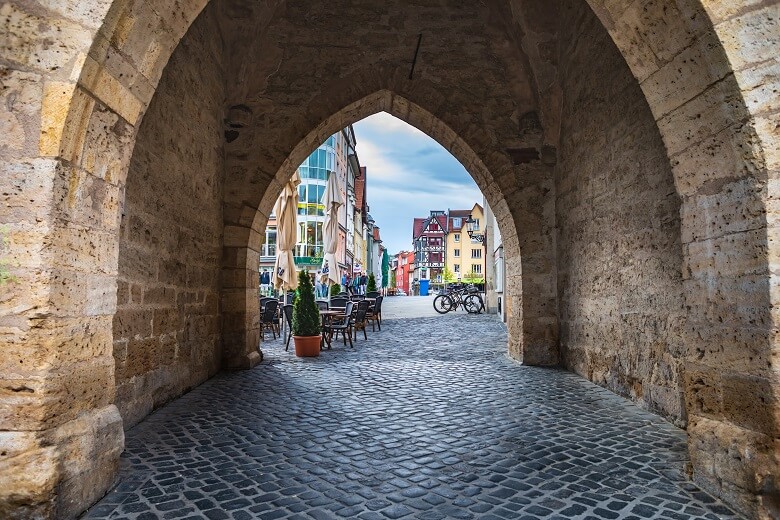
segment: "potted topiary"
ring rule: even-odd
[[[301,270],[299,274],[297,294],[293,305],[292,330],[296,357],[315,357],[319,355],[320,351],[321,331],[319,310],[315,302],[314,289],[309,276],[305,270]]]
[[[337,296],[341,291],[341,285],[337,283],[334,283],[330,288],[330,296],[333,297]]]
[[[377,290],[375,277],[373,273],[371,273],[368,278],[366,291],[369,292],[376,292]]]

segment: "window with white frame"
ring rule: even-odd
[[[454,257],[460,257],[460,249],[454,249]]]
[[[482,249],[480,248],[475,248],[471,250],[471,258],[475,259],[482,258]]]
[[[472,273],[475,274],[481,274],[482,272],[482,265],[480,264],[472,264]]]
[[[460,242],[460,233],[455,233],[454,236],[454,241],[457,242],[455,243]]]
[[[265,241],[262,248],[261,256],[276,256],[276,247],[277,227],[266,227],[266,236]]]

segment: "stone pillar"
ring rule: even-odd
[[[537,161],[513,167],[509,173],[517,182],[517,190],[504,194],[504,198],[493,209],[502,237],[505,255],[505,300],[507,307],[507,324],[510,338],[509,349],[510,355],[528,365],[555,365],[559,364],[557,305],[557,293],[554,242],[554,193],[551,167]]]
[[[242,208],[226,209],[222,267],[221,309],[222,313],[223,362],[226,369],[248,369],[257,365],[261,360],[259,352],[260,337],[259,280],[259,252],[264,234],[266,218],[256,219],[256,210],[246,206]],[[262,229],[259,228],[262,219]]]
[[[0,183],[0,325],[0,518],[73,518],[112,485],[124,441],[121,418],[113,403],[115,390],[111,330],[116,297],[117,238],[125,156],[120,151],[133,133],[125,121],[76,84],[90,45],[108,6],[101,5],[75,13],[62,6],[28,7],[28,3],[5,2],[1,8],[9,33],[4,47],[3,112],[5,139],[0,155],[3,167]],[[103,135],[103,140],[88,140],[88,135]]]

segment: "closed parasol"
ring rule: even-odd
[[[276,289],[292,290],[296,289],[298,285],[293,252],[297,239],[297,228],[298,186],[301,182],[298,172],[296,171],[290,180],[284,187],[274,207],[274,212],[277,219],[277,254],[273,274],[273,283]]]

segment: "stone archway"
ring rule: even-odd
[[[18,284],[3,287],[3,341],[9,348],[2,370],[4,384],[2,428],[9,446],[3,468],[39,468],[34,471],[16,471],[3,499],[11,507],[68,515],[101,494],[111,480],[122,442],[121,419],[112,403],[114,388],[111,324],[114,308],[119,225],[125,178],[138,127],[173,50],[206,3],[199,1],[180,8],[118,0],[32,10],[26,3],[8,2],[3,8],[9,24],[5,80],[8,89],[5,118],[9,138],[1,157],[11,175],[4,179],[5,260]],[[779,156],[773,115],[777,103],[776,40],[767,36],[757,45],[740,36],[746,26],[770,36],[776,33],[777,2],[735,7],[729,3],[684,2],[669,10],[664,5],[622,4],[589,1],[641,85],[667,147],[683,205],[681,211],[689,321],[689,426],[695,478],[731,499],[763,493],[769,509],[776,484],[767,479],[777,465],[777,348],[773,334],[772,220],[766,215]],[[556,40],[535,2],[511,3],[520,31],[514,40],[527,51],[539,93],[556,91],[540,79],[551,77],[540,43]],[[255,215],[234,204],[227,210],[243,228],[250,229]],[[261,6],[267,18],[284,4],[280,1]],[[742,473],[729,458],[752,460]],[[63,470],[60,465],[64,453],[77,454]]]
[[[424,132],[447,148],[469,171],[493,208],[505,243],[506,256],[511,259],[508,275],[510,282],[507,286],[508,325],[512,341],[508,349],[513,356],[529,364],[554,365],[558,363],[557,340],[554,330],[544,330],[539,336],[539,329],[528,325],[535,322],[529,318],[540,307],[550,307],[537,303],[544,298],[555,298],[551,290],[546,293],[535,292],[524,299],[522,292],[523,277],[533,280],[534,276],[549,276],[549,272],[535,272],[534,267],[528,267],[520,274],[521,252],[533,242],[539,240],[539,233],[551,233],[551,228],[539,229],[533,223],[542,221],[544,216],[526,209],[523,215],[528,216],[522,233],[518,233],[516,221],[502,192],[502,187],[475,152],[454,131],[423,108],[388,90],[383,90],[369,95],[343,108],[317,126],[294,148],[265,189],[259,188],[257,196],[258,206],[248,232],[240,235],[246,242],[242,244],[225,244],[224,258],[239,261],[234,265],[225,265],[226,278],[238,282],[223,296],[236,299],[227,307],[234,309],[235,317],[226,317],[232,328],[237,323],[247,323],[248,327],[245,334],[234,347],[238,350],[243,349],[247,357],[252,356],[259,341],[259,325],[251,320],[258,315],[257,280],[259,253],[266,224],[276,198],[299,164],[329,136],[352,123],[381,111],[387,112]],[[226,226],[242,226],[240,222],[226,222]],[[554,320],[554,316],[538,316],[542,319]],[[243,214],[242,218],[249,222],[249,214]],[[550,266],[550,261],[540,264]]]

